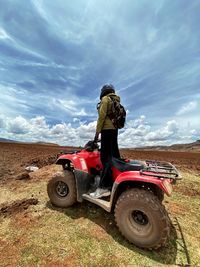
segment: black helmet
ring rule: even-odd
[[[115,93],[115,89],[113,85],[111,84],[106,84],[102,87],[100,97],[101,100],[102,98],[103,97],[110,93]]]

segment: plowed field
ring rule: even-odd
[[[67,147],[63,147],[51,145],[28,144],[16,143],[6,143],[0,142],[0,180],[5,182],[7,180],[11,178],[15,178],[19,173],[23,172],[26,167],[30,165],[34,165],[40,168],[46,165],[49,165],[54,163],[56,159],[58,154],[62,151],[70,151],[74,148]]]
[[[0,181],[6,181],[7,179],[14,178],[26,168],[24,167],[31,165],[35,165],[40,168],[46,165],[54,164],[58,154],[62,151],[71,151],[76,148],[70,147],[65,147],[46,145],[31,144],[11,143],[0,143]],[[200,174],[200,153],[190,152],[149,151],[140,151],[125,149],[121,150],[121,154],[123,157],[141,160],[149,159],[153,160],[166,161],[170,162],[182,170],[190,171],[194,171]]]
[[[188,152],[168,151],[142,151],[130,150],[126,149],[128,150],[122,150],[121,154],[128,158],[138,159],[145,160],[155,160],[171,162],[173,164],[177,167],[178,167],[182,170],[189,171],[194,171],[200,174],[200,153],[196,152]]]

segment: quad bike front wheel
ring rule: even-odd
[[[72,172],[65,170],[66,171],[56,173],[52,179],[49,182],[47,186],[47,192],[49,197],[52,204],[56,206],[65,208],[70,206],[74,204],[75,203],[77,199],[76,190],[76,186],[74,174]]]
[[[129,240],[129,241],[137,246],[144,248],[153,249],[157,249],[165,244],[168,238],[170,230],[170,221],[167,213],[163,205],[153,193],[149,191],[137,189],[129,189],[121,194],[117,202],[115,209],[115,219],[118,227],[123,236]]]

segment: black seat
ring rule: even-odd
[[[146,168],[146,163],[143,161],[136,160],[132,160],[128,161],[128,162],[122,159],[113,158],[112,161],[112,165],[121,172],[130,171],[138,171]]]

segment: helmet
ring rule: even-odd
[[[115,93],[115,89],[113,85],[111,84],[106,84],[102,87],[100,97],[101,100],[102,98],[103,97],[110,93]]]

